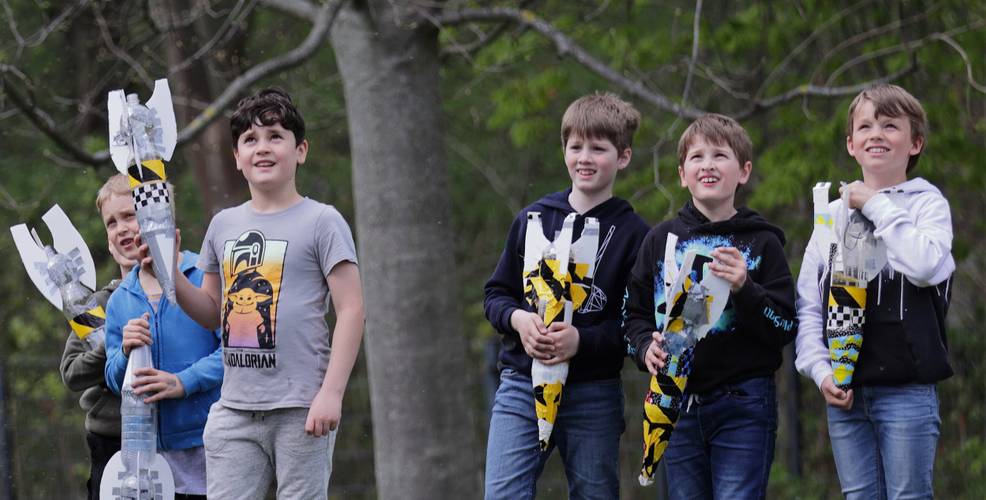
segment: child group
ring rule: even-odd
[[[843,493],[852,498],[931,497],[933,461],[940,423],[935,383],[952,374],[946,359],[944,324],[952,262],[950,210],[939,190],[920,178],[908,179],[928,136],[921,103],[898,86],[882,84],[860,93],[850,105],[846,147],[862,168],[862,180],[847,184],[849,204],[875,225],[874,235],[886,244],[889,264],[875,280],[881,292],[867,295],[864,342],[852,388],[843,390],[834,385],[824,333],[828,259],[809,244],[796,289],[783,253],[784,233],[752,210],[734,205],[736,189],[751,178],[753,145],[741,125],[727,117],[709,113],[687,127],[678,144],[679,177],[692,196],[675,217],[650,229],[627,202],[612,195],[615,175],[631,162],[631,143],[641,115],[613,94],[588,95],[571,103],[562,120],[561,141],[572,188],[546,196],[520,212],[509,231],[502,256],[485,289],[485,315],[502,335],[500,385],[495,396],[486,455],[485,496],[489,499],[530,499],[550,451],[557,447],[565,467],[571,498],[618,499],[618,447],[624,424],[621,367],[628,353],[641,369],[655,375],[667,360],[653,297],[663,282],[662,259],[669,232],[677,236],[676,256],[696,247],[712,255],[711,272],[729,282],[730,296],[722,320],[694,349],[686,402],[664,457],[672,498],[763,498],[774,451],[777,415],[773,374],[781,364],[781,348],[797,336],[797,368],[817,383],[828,406],[829,431]],[[82,398],[93,465],[90,492],[95,499],[103,466],[119,447],[119,395],[129,352],[149,344],[156,368],[141,372],[135,388],[159,403],[159,448],[173,470],[178,498],[262,499],[273,481],[279,498],[326,498],[341,402],[361,341],[364,313],[354,242],[348,225],[334,208],[299,195],[294,175],[308,153],[303,119],[285,92],[270,88],[241,101],[230,121],[236,165],[249,183],[251,200],[218,213],[209,224],[200,253],[179,252],[176,276],[177,306],[164,299],[141,242],[126,176],[114,176],[100,191],[96,199],[121,276],[99,294],[107,300],[106,351],[87,352],[72,335],[63,357],[62,374],[70,388],[89,388]],[[580,234],[587,218],[597,219],[600,239],[591,294],[569,321],[546,324],[524,297],[523,254],[528,212],[540,212],[546,237],[552,238],[569,215],[575,213],[574,234]],[[548,452],[539,450],[531,371],[534,358],[547,365],[569,362],[569,372]],[[337,318],[331,337],[325,319],[330,299]]]
[[[559,449],[571,499],[618,499],[619,438],[624,429],[624,399],[620,378],[624,356],[630,356],[641,370],[656,376],[668,361],[663,332],[666,245],[670,239],[677,267],[687,251],[698,250],[713,258],[709,271],[729,284],[729,298],[721,318],[689,354],[691,367],[677,426],[663,455],[670,499],[764,499],[778,425],[774,372],[781,366],[783,346],[796,339],[796,368],[816,382],[827,406],[828,429],[843,495],[852,499],[931,498],[934,455],[941,426],[935,383],[950,376],[944,326],[954,262],[951,255],[952,231],[948,203],[939,190],[921,178],[909,177],[928,138],[927,119],[919,101],[897,85],[876,85],[859,93],[849,106],[846,147],[861,169],[861,178],[840,188],[851,209],[872,223],[872,235],[886,246],[887,264],[866,286],[863,341],[850,388],[836,386],[825,333],[829,288],[829,256],[809,242],[796,286],[783,252],[784,232],[751,209],[735,206],[736,190],[751,178],[753,146],[747,132],[733,118],[715,114],[700,116],[681,134],[677,149],[680,183],[692,196],[673,218],[649,228],[626,201],[613,196],[614,177],[631,161],[631,143],[641,115],[629,104],[610,94],[587,95],[573,102],[562,117],[561,140],[572,188],[545,196],[519,212],[508,233],[503,253],[485,288],[485,316],[501,335],[500,384],[494,399],[486,454],[485,499],[534,499],[537,480],[552,449]],[[591,282],[592,299],[583,301],[570,320],[546,323],[524,292],[525,237],[529,220],[541,220],[546,239],[553,239],[574,212],[574,235],[579,235],[590,217],[598,222],[599,245]],[[538,449],[539,433],[531,366],[555,365],[568,362],[568,374],[546,452]],[[843,200],[828,205],[840,227]]]

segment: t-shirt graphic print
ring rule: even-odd
[[[235,240],[226,241],[224,245],[222,265],[225,288],[223,292],[222,321],[222,339],[225,365],[232,367],[255,368],[276,368],[277,309],[288,241],[267,240],[262,232],[249,229]]]

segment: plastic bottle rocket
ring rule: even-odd
[[[535,307],[546,326],[559,319],[570,324],[572,320],[573,311],[578,310],[586,300],[590,298],[598,248],[599,228],[598,220],[590,217],[585,219],[583,231],[577,242],[572,242],[576,213],[569,214],[563,222],[562,229],[552,242],[544,236],[539,212],[529,212],[525,240],[525,254],[523,276],[525,287],[525,298],[531,306]],[[551,435],[561,401],[563,388],[568,376],[569,362],[548,365],[534,358],[532,365],[531,374],[535,398],[535,410],[538,420],[539,438],[538,447],[543,451],[549,448]]]
[[[177,131],[170,90],[165,79],[155,81],[155,91],[145,105],[141,105],[136,94],[125,95],[122,90],[110,91],[108,97],[110,154],[114,164],[120,172],[128,175],[142,241],[148,245],[152,257],[155,276],[161,285],[165,297],[173,303],[176,299],[174,282],[175,224],[171,198],[167,188],[164,161],[170,160],[177,142]]]
[[[658,304],[659,296],[655,294],[656,320],[661,323],[664,340],[663,349],[667,354],[665,365],[651,380],[644,402],[643,436],[644,442],[643,456],[639,482],[643,486],[652,485],[657,466],[666,449],[679,417],[685,389],[691,370],[690,364],[694,346],[706,336],[719,319],[728,301],[730,287],[728,282],[712,274],[707,267],[714,259],[695,250],[685,252],[680,270],[677,265],[676,256],[677,236],[670,232],[667,237],[663,267],[664,286],[662,304]]]
[[[169,465],[157,451],[157,403],[145,404],[143,395],[136,394],[133,387],[134,371],[139,368],[153,367],[150,347],[145,345],[132,350],[129,357],[121,393],[121,450],[115,454],[106,465],[100,485],[100,500],[172,500],[174,496],[174,479]]]
[[[10,229],[25,268],[38,290],[57,308],[65,315],[74,333],[85,342],[89,349],[95,349],[103,345],[105,338],[104,330],[105,312],[95,299],[94,292],[96,277],[93,261],[84,240],[58,205],[54,205],[42,218],[48,227],[54,240],[53,245],[44,245],[35,230],[29,230],[25,224],[14,225]]]
[[[829,349],[834,384],[844,390],[850,387],[863,340],[863,331],[868,281],[879,275],[887,260],[885,244],[873,235],[873,224],[857,210],[849,211],[849,188],[843,191],[839,217],[834,218],[829,208],[829,182],[819,182],[813,187],[814,223],[812,238],[820,254],[828,256],[829,288],[826,304],[826,318],[825,333]]]

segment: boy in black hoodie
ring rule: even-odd
[[[664,455],[671,498],[764,498],[778,424],[773,374],[782,362],[782,347],[793,340],[796,333],[794,284],[783,252],[784,232],[750,209],[734,207],[736,188],[748,181],[752,168],[752,144],[745,130],[734,119],[710,113],[697,119],[683,133],[678,146],[680,181],[693,195],[674,219],[658,224],[646,235],[630,277],[626,330],[629,353],[641,369],[655,375],[664,365],[666,354],[662,349],[664,316],[664,255],[669,233],[676,234],[675,258],[679,267],[686,252],[693,249],[712,255],[711,272],[730,283],[730,295],[724,312],[705,338],[693,348],[690,373],[681,404],[679,421]]]
[[[624,429],[622,384],[619,380],[625,348],[620,329],[621,304],[628,274],[648,227],[627,202],[611,195],[616,174],[631,162],[631,142],[641,116],[631,105],[608,93],[584,96],[571,104],[562,119],[561,136],[565,161],[573,186],[566,191],[550,194],[522,210],[512,224],[499,263],[485,287],[485,315],[503,338],[499,361],[501,381],[494,400],[487,448],[485,494],[486,499],[529,499],[535,496],[536,482],[553,447],[558,447],[566,470],[571,498],[619,498],[618,462],[619,438]],[[546,327],[534,308],[524,299],[524,244],[529,212],[540,212],[546,239],[553,240],[567,214],[576,213],[573,235],[581,235],[587,216],[599,219],[599,242],[590,294],[573,316],[571,324],[556,321]],[[550,366],[569,361],[569,372],[547,452],[539,451],[531,371],[533,357]]]

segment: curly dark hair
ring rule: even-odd
[[[237,143],[240,136],[255,124],[265,126],[279,124],[294,134],[296,142],[300,144],[305,138],[305,124],[301,115],[295,106],[289,94],[277,87],[273,87],[260,90],[257,94],[240,100],[230,120],[230,124],[233,143]]]

